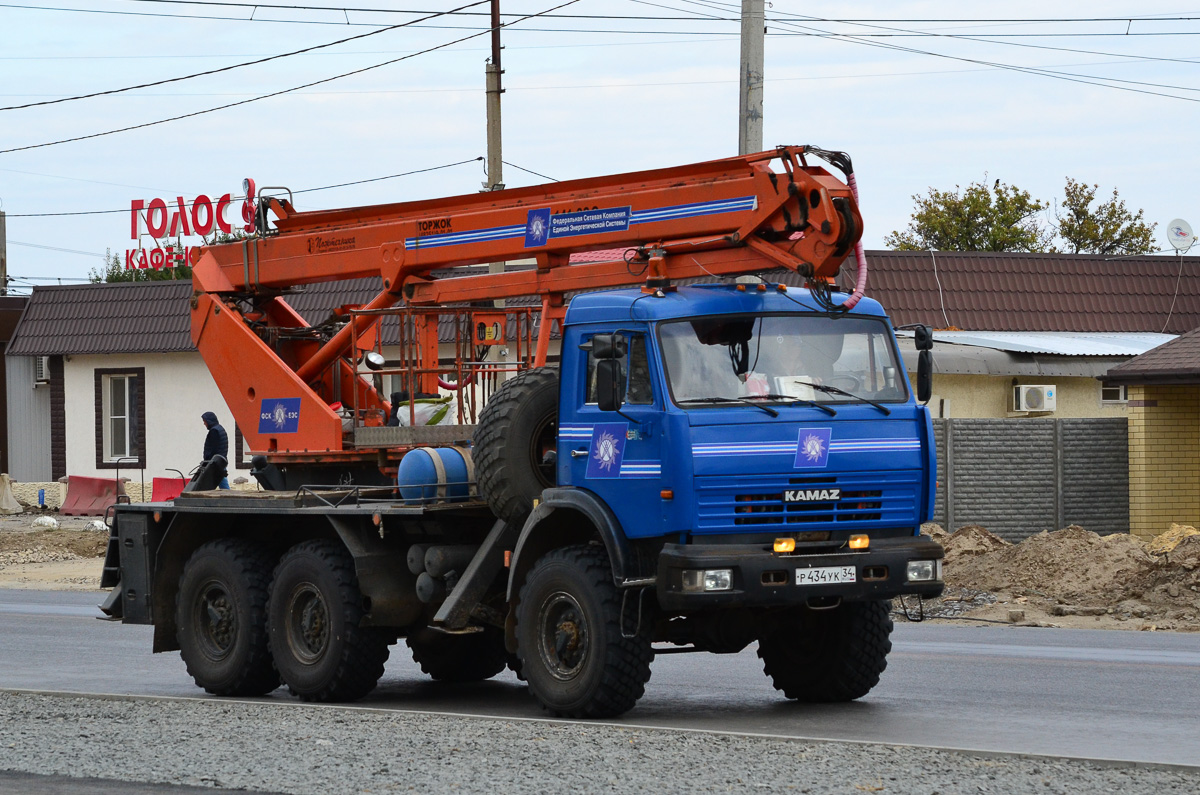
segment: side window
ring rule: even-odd
[[[644,335],[636,335],[631,338],[628,360],[629,365],[626,398],[626,402],[633,405],[647,405],[653,403],[653,395],[647,349]]]
[[[621,370],[627,381],[625,403],[632,405],[648,405],[654,402],[645,336],[639,334],[630,336],[629,352],[626,358],[621,361]],[[586,364],[587,374],[587,385],[586,404],[596,404],[596,361],[588,351]]]

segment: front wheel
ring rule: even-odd
[[[226,696],[259,696],[279,687],[279,678],[272,664],[266,628],[266,604],[273,560],[265,550],[252,542],[241,539],[220,539],[200,546],[188,560],[180,580],[176,605],[177,639],[187,670],[198,686],[215,695]]]
[[[636,613],[625,619],[623,630],[621,594],[614,584],[607,553],[599,546],[574,546],[552,551],[536,562],[520,592],[516,630],[521,671],[532,693],[547,710],[559,716],[577,718],[606,718],[618,716],[631,709],[644,692],[653,656],[648,631],[649,621],[639,622]]]
[[[294,694],[308,702],[354,701],[370,693],[382,675],[389,652],[390,636],[378,629],[361,626],[363,610],[352,557],[340,543],[328,540],[313,540],[296,545],[284,555],[275,571],[268,606],[268,624],[271,650],[280,676]]]
[[[765,672],[788,699],[814,703],[851,701],[866,695],[878,682],[887,665],[886,658],[891,649],[890,635],[893,625],[890,616],[891,601],[843,603],[836,608],[825,610],[802,609],[790,614],[759,640],[758,656],[763,660]]]

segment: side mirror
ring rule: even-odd
[[[914,329],[914,336],[915,348],[919,351],[928,351],[932,349],[934,340],[932,330],[929,326],[923,325],[917,325]]]
[[[623,403],[626,387],[622,364],[619,359],[602,359],[596,362],[596,391],[598,408],[603,411],[618,411]]]
[[[932,397],[932,382],[933,364],[931,351],[927,349],[921,349],[918,356],[917,381],[917,398],[920,403],[927,403]]]
[[[596,361],[621,359],[626,356],[628,349],[628,340],[623,334],[595,334],[590,341],[590,349],[593,357]]]

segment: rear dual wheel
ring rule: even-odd
[[[270,648],[280,677],[293,693],[306,701],[354,701],[372,691],[382,675],[393,637],[380,629],[362,626],[364,614],[352,557],[342,544],[331,540],[312,540],[296,545],[283,556],[274,572],[267,609]]]
[[[198,686],[213,694],[223,696],[259,696],[278,688],[280,679],[273,666],[266,628],[268,591],[273,560],[264,548],[248,540],[228,538],[209,542],[196,550],[185,565],[177,593],[176,610],[177,641],[188,672]]]

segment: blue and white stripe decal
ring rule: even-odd
[[[656,478],[661,476],[661,461],[639,460],[640,461],[622,460],[618,477],[625,478]],[[559,426],[558,437],[560,441],[571,443],[589,443],[589,453],[595,426],[591,425],[573,425],[567,424]]]
[[[620,477],[659,477],[661,474],[661,462],[657,461],[623,461],[620,470]]]
[[[523,237],[525,233],[525,225],[512,225],[450,234],[422,236],[405,239],[405,249],[410,250],[420,248],[424,249],[472,243],[487,242]]]
[[[693,454],[698,457],[763,455],[795,455],[797,451],[797,442],[751,442],[700,444],[693,446]],[[920,441],[916,439],[886,439],[870,440],[858,440],[829,442],[829,453],[886,452],[912,451],[920,449]]]
[[[688,204],[639,211],[632,213],[630,224],[646,223],[719,214],[731,212],[750,211],[757,209],[757,195],[732,199]]]
[[[751,211],[757,209],[757,195],[731,199],[678,205],[642,210],[632,213],[629,219],[629,224],[650,223],[667,220],[675,220],[734,212]],[[423,249],[522,238],[526,236],[526,225],[517,224],[449,234],[418,236],[405,239],[405,250]]]
[[[558,436],[560,440],[567,441],[590,441],[593,431],[593,425],[560,425],[558,429]]]

